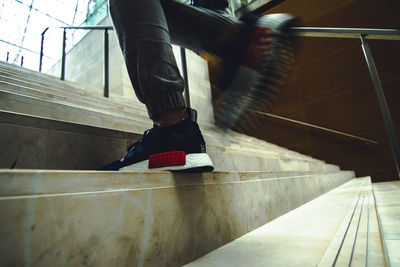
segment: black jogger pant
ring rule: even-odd
[[[111,17],[116,31],[131,81],[138,99],[146,105],[150,118],[154,118],[160,113],[185,107],[185,103],[183,98],[184,82],[179,72],[172,50],[171,43],[176,44],[197,52],[205,52],[217,55],[222,58],[226,57],[232,43],[242,28],[242,23],[235,19],[215,12],[190,6],[174,0],[109,0]]]

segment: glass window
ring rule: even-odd
[[[23,57],[23,63],[25,67],[38,70],[41,41],[41,34],[46,27],[90,25],[98,24],[108,13],[107,0],[102,0],[0,0],[0,60],[20,65]],[[43,69],[44,71],[60,60],[61,56],[63,29],[50,28],[45,35]],[[83,30],[67,30],[67,51],[74,46],[88,32]]]

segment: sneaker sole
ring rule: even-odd
[[[162,171],[185,172],[189,173],[208,172],[213,171],[214,169],[211,159],[207,153],[193,153],[191,154],[186,154],[184,163],[179,160],[178,159],[178,163],[173,159],[166,157],[162,165],[172,165],[174,166],[169,166],[157,167],[149,168],[149,160],[145,160],[122,168],[119,170],[124,172],[129,171]],[[176,166],[175,164],[180,164]]]
[[[293,64],[295,55],[293,37],[289,35],[288,30],[298,19],[287,14],[273,14],[263,16],[256,21],[255,25],[270,28],[275,36],[273,41],[269,44],[265,44],[265,48],[263,56],[262,64],[258,72],[252,68],[240,65],[234,73],[233,79],[228,88],[224,90],[226,95],[221,97],[215,101],[216,113],[216,121],[217,125],[223,128],[235,128],[239,123],[242,127],[251,128],[254,121],[248,115],[249,111],[261,108],[271,111],[279,92],[284,83]],[[240,118],[246,113],[246,118]]]

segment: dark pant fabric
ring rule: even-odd
[[[131,81],[138,99],[146,105],[150,118],[154,118],[160,113],[186,107],[183,96],[184,82],[179,72],[172,50],[171,43],[176,44],[197,52],[205,52],[214,54],[224,59],[229,56],[229,50],[242,28],[242,23],[233,18],[212,11],[194,7],[172,0],[109,0],[111,17],[116,31]]]

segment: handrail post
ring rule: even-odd
[[[188,75],[187,64],[185,48],[181,47],[180,46],[181,62],[182,68],[182,72],[184,77],[185,89],[185,95],[184,93],[186,105],[187,107],[191,107],[190,98],[189,86],[188,79]]]
[[[104,31],[104,97],[109,97],[109,38],[108,31],[106,28]]]
[[[41,39],[40,57],[39,64],[39,72],[41,72],[42,68],[43,55],[44,43],[45,34],[49,28],[48,26],[42,33],[41,36],[42,36]]]
[[[63,39],[62,54],[61,71],[61,80],[65,80],[65,75],[66,53],[66,28],[64,28],[63,35]]]
[[[398,176],[400,179],[400,168],[399,170],[400,162],[400,153],[399,144],[396,135],[390,112],[384,94],[375,63],[369,46],[365,40],[365,36],[361,34],[360,38],[361,38],[362,47],[364,54],[374,86],[377,95],[378,101],[382,114],[388,136],[394,158]]]

